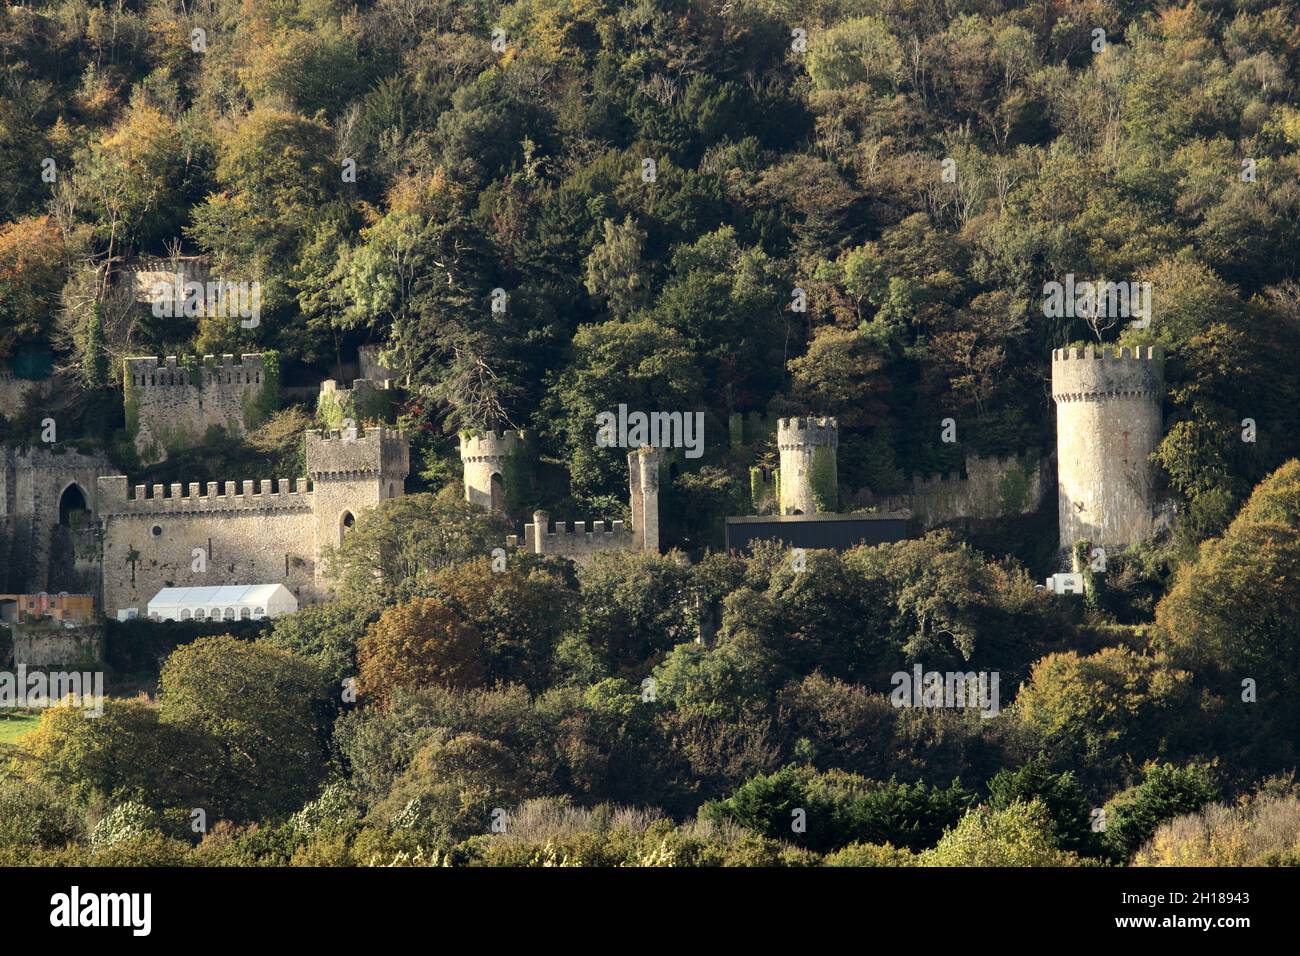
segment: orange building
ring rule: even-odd
[[[20,623],[25,617],[38,618],[48,618],[53,620],[83,623],[91,621],[94,615],[93,600],[90,594],[70,594],[66,592],[51,594],[42,592],[35,594],[0,594],[0,621],[7,623]]]

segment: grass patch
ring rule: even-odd
[[[10,711],[8,712],[0,712],[0,744],[13,744],[21,737],[31,731],[36,729],[40,721],[40,712]]]

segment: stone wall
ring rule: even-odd
[[[260,583],[283,583],[305,604],[315,598],[317,549],[313,491],[307,480],[210,483],[205,492],[192,483],[184,493],[180,484],[172,484],[168,495],[163,485],[137,486],[129,496],[125,476],[100,478],[100,504],[104,530],[103,555],[103,611],[112,617],[119,609],[136,608],[143,614],[148,601],[163,587],[213,586]]]
[[[389,420],[392,406],[394,393],[390,387],[391,379],[380,382],[364,379],[354,380],[351,388],[341,387],[337,380],[327,379],[321,383],[317,399],[317,418],[328,428],[343,428],[349,419],[355,424],[371,420]]]
[[[186,363],[171,355],[160,361],[157,357],[137,357],[125,359],[124,378],[127,428],[134,433],[134,444],[143,464],[152,464],[166,459],[169,449],[189,448],[199,444],[210,427],[219,426],[238,437],[258,421],[261,411],[274,405],[278,397],[278,381],[261,354],[243,354],[238,362],[229,354],[218,357],[210,355]],[[276,395],[265,396],[264,389],[276,390]]]
[[[210,278],[210,263],[206,257],[182,256],[139,259],[133,261],[124,266],[123,270],[138,302],[151,306],[157,303],[171,303],[173,307],[184,301],[184,294],[177,291],[183,289],[186,282],[207,282]]]
[[[396,378],[392,371],[381,364],[379,358],[382,348],[378,345],[366,345],[360,347],[358,351],[359,379],[382,383]]]
[[[607,529],[605,521],[594,521],[589,532],[585,521],[576,521],[569,530],[564,521],[557,521],[551,532],[549,513],[540,510],[533,512],[533,522],[525,525],[522,543],[518,535],[507,536],[507,547],[513,549],[522,545],[525,550],[536,554],[562,556],[583,565],[595,554],[610,551],[659,551],[659,471],[663,463],[662,450],[644,446],[628,453],[631,526],[620,520],[613,521]]]
[[[1031,452],[1020,456],[996,457],[966,456],[965,476],[948,474],[914,478],[912,492],[904,497],[906,505],[925,530],[959,518],[990,519],[1034,513],[1041,503],[1047,481],[1045,463],[1037,453]]]
[[[103,660],[103,630],[101,625],[83,625],[68,629],[60,624],[26,624],[11,626],[13,645],[13,667],[24,665],[30,669],[71,667]]]
[[[354,520],[381,500],[402,495],[409,466],[408,444],[399,431],[374,428],[362,434],[306,434],[308,479],[286,479],[162,486],[137,485],[131,493],[124,475],[99,479],[99,499],[103,525],[103,610],[110,615],[132,606],[143,613],[149,600],[163,587],[282,583],[305,605],[330,598],[332,591],[323,560],[326,548],[337,547]]]
[[[49,394],[53,379],[30,380],[16,376],[12,370],[7,368],[0,368],[0,415],[12,421],[22,412],[29,401],[40,401]]]
[[[524,526],[523,546],[525,550],[536,554],[566,557],[580,564],[584,563],[597,553],[611,551],[639,550],[636,533],[621,520],[612,521],[607,529],[605,521],[594,521],[588,531],[584,520],[575,522],[570,530],[564,521],[555,522],[554,531],[550,530],[549,514],[539,511],[534,513],[533,522]],[[510,534],[507,538],[507,548],[519,547],[518,536]]]
[[[73,578],[62,581],[61,566],[52,567],[51,560],[58,544],[60,500],[67,489],[75,485],[89,507],[91,523],[98,517],[97,478],[114,470],[103,454],[84,454],[60,445],[18,448],[9,446],[0,447],[0,591],[20,593],[82,589]],[[86,540],[68,528],[69,541],[61,543],[68,551],[69,568],[85,561]],[[98,591],[97,585],[89,588],[92,592]]]

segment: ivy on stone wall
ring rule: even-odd
[[[245,426],[250,429],[263,421],[277,410],[279,403],[280,381],[280,365],[278,353],[272,349],[262,353],[263,370],[261,388],[246,398],[243,409]]]
[[[140,407],[140,398],[138,390],[129,372],[123,378],[125,425],[126,432],[133,442],[139,429]]]
[[[834,451],[826,446],[816,446],[813,450],[809,471],[809,482],[815,508],[818,513],[832,513],[838,509],[838,494]]]
[[[316,415],[317,421],[327,429],[340,429],[347,414],[346,403],[337,391],[333,392],[322,391],[317,399]]]
[[[1036,461],[1027,458],[1024,462],[1014,458],[999,482],[999,492],[1001,499],[1001,514],[1010,516],[1022,513],[1028,501],[1031,479],[1031,469],[1036,466]]]
[[[535,476],[532,457],[530,453],[530,443],[522,442],[513,453],[503,458],[501,474],[505,500],[504,505],[508,513],[514,514],[524,507],[531,497]]]

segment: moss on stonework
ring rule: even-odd
[[[1006,515],[1015,515],[1023,512],[1028,502],[1031,480],[1031,463],[1013,460],[999,483],[999,493],[1001,501],[1001,514]]]
[[[260,389],[246,396],[243,405],[243,414],[245,427],[251,429],[269,417],[277,410],[279,403],[280,369],[278,353],[271,350],[262,353],[262,379]]]
[[[810,487],[815,509],[819,513],[833,513],[838,507],[838,496],[835,453],[829,446],[819,445],[813,449],[808,475]]]
[[[129,373],[123,379],[125,426],[128,435],[133,442],[139,430],[140,406],[140,398],[138,389]]]

